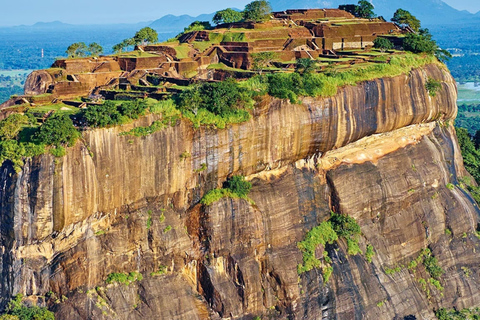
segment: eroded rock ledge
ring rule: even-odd
[[[143,138],[118,136],[130,126],[85,132],[83,144],[79,144],[59,161],[47,155],[27,161],[23,171],[16,175],[7,163],[2,168],[1,208],[2,270],[1,294],[4,300],[19,292],[31,296],[44,296],[49,290],[69,298],[62,303],[50,305],[61,319],[136,319],[154,317],[174,319],[243,318],[265,315],[281,318],[316,319],[321,315],[326,319],[399,318],[409,315],[431,317],[438,306],[468,307],[480,304],[475,248],[480,243],[474,235],[478,210],[468,193],[456,187],[452,190],[447,185],[456,185],[458,177],[466,176],[453,129],[448,122],[456,116],[456,86],[449,73],[434,64],[402,76],[381,79],[342,89],[335,97],[322,99],[305,98],[302,105],[292,105],[282,100],[265,100],[252,121],[220,130],[203,128],[195,130],[186,122]],[[297,265],[303,259],[296,245],[308,231],[326,218],[332,209],[355,217],[362,228],[361,248],[371,243],[377,253],[370,264],[361,256],[347,256],[344,242],[326,248],[333,258],[334,273],[329,283],[324,286],[321,273],[315,270],[298,277]],[[427,246],[448,273],[441,279],[446,291],[426,294],[418,282],[423,270],[413,275],[406,269],[388,276],[384,269],[407,263]],[[245,174],[255,184],[250,195],[256,205],[240,200],[224,199],[207,208],[197,204],[205,192],[220,185],[228,175]],[[129,286],[104,284],[108,273],[140,271],[145,279]],[[442,88],[434,98],[428,95],[424,85],[429,76],[442,81]],[[134,125],[149,125],[154,117],[146,117]],[[153,274],[161,266],[166,267],[164,274]],[[469,268],[471,273],[468,278],[461,267]],[[179,157],[187,152],[191,157]]]

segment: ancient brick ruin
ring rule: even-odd
[[[156,45],[138,46],[134,52],[95,58],[62,59],[55,62],[51,69],[34,72],[27,82],[26,95],[32,96],[46,94],[50,94],[52,99],[94,95],[102,95],[106,98],[114,98],[110,91],[119,90],[130,90],[133,97],[140,97],[155,94],[160,95],[169,89],[157,84],[169,84],[185,85],[197,81],[212,81],[221,80],[228,76],[243,78],[253,75],[252,55],[261,52],[271,52],[275,54],[276,65],[280,68],[293,67],[296,59],[303,58],[317,59],[322,58],[331,58],[334,63],[355,63],[355,60],[347,62],[336,59],[344,55],[346,51],[367,50],[373,46],[373,41],[381,35],[393,39],[406,32],[396,25],[380,19],[360,19],[343,10],[335,9],[310,9],[308,10],[289,10],[282,12],[273,12],[271,20],[262,23],[244,22],[220,25],[210,30],[196,31],[183,34],[175,41]],[[35,79],[41,79],[42,85],[37,84]]]

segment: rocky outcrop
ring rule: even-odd
[[[54,84],[54,77],[49,73],[45,70],[39,70],[37,71],[33,71],[27,78],[24,87],[24,91],[25,95],[40,95],[46,93],[50,85]]]
[[[142,318],[187,319],[252,318],[256,316],[290,319],[394,319],[411,315],[430,318],[437,307],[470,307],[480,304],[475,248],[480,242],[474,235],[479,211],[469,194],[456,186],[459,177],[468,176],[463,167],[453,128],[448,122],[456,116],[456,87],[449,73],[434,64],[401,76],[370,81],[354,87],[344,87],[334,98],[306,98],[298,105],[269,98],[259,101],[253,120],[221,130],[205,128],[195,129],[186,121],[144,138],[119,136],[120,132],[151,123],[156,116],[146,117],[132,125],[86,132],[83,140],[60,160],[47,155],[26,161],[23,171],[16,175],[8,163],[2,166],[0,195],[2,256],[0,292],[4,303],[12,294],[23,293],[33,298],[51,291],[56,295],[46,302],[61,319],[138,319]],[[372,244],[376,253],[370,264],[363,255],[348,256],[344,240],[325,248],[332,259],[333,275],[326,285],[320,271],[315,269],[299,276],[296,267],[303,259],[297,245],[308,231],[328,217],[331,210],[353,216],[362,227],[361,250]],[[199,201],[208,190],[218,187],[232,174],[244,174],[253,184],[251,201],[223,199],[206,208]],[[406,266],[428,247],[446,272],[442,277],[443,292],[418,280],[428,278],[424,267],[419,266],[414,274]],[[144,278],[129,285],[104,283],[111,272],[142,272]],[[443,88],[432,98],[424,85],[429,77],[440,80]],[[396,273],[386,272],[399,266]]]

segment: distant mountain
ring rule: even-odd
[[[375,7],[375,14],[383,16],[388,20],[392,17],[397,8],[401,8],[409,11],[414,15],[421,20],[424,25],[430,25],[451,24],[469,22],[480,22],[480,14],[475,15],[465,11],[456,10],[440,0],[370,0]],[[338,8],[339,4],[356,3],[359,1],[339,0],[285,0],[271,0],[270,3],[275,11],[279,11],[287,9],[300,8]]]
[[[186,27],[195,21],[207,21],[211,22],[214,15],[214,13],[209,14],[204,14],[194,17],[187,15],[176,16],[174,15],[167,15],[151,23],[149,26],[155,30],[160,33],[181,32]]]

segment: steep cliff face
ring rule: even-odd
[[[125,127],[84,132],[84,140],[60,160],[46,155],[26,161],[23,171],[16,174],[8,163],[2,166],[0,196],[2,253],[0,291],[4,304],[12,294],[22,293],[51,307],[61,319],[204,319],[264,317],[306,319],[400,319],[411,314],[432,319],[434,310],[440,307],[470,307],[480,304],[475,249],[480,243],[475,234],[479,210],[468,193],[455,186],[459,178],[466,176],[452,126],[447,122],[456,116],[456,87],[449,73],[434,64],[402,76],[380,79],[341,89],[335,97],[322,99],[305,98],[299,106],[268,98],[260,102],[251,121],[219,130],[206,128],[194,129],[186,121],[144,138],[118,135],[133,126],[148,125],[155,119],[153,115]],[[308,231],[326,219],[332,210],[355,218],[363,230],[359,246],[365,253],[367,244],[373,246],[375,253],[370,263],[363,255],[348,256],[344,239],[325,248],[332,260],[333,275],[326,284],[320,271],[316,269],[298,276],[297,267],[303,256],[297,246]],[[223,199],[210,206],[199,205],[199,201],[207,191],[220,186],[231,174],[244,174],[254,185],[249,197],[254,201]],[[439,279],[444,291],[419,279],[430,279],[423,265],[413,270],[406,267],[428,247],[446,273]],[[115,272],[141,272],[144,278],[129,285],[105,283],[107,276]],[[428,78],[440,80],[443,86],[434,98],[429,95],[424,86]]]

